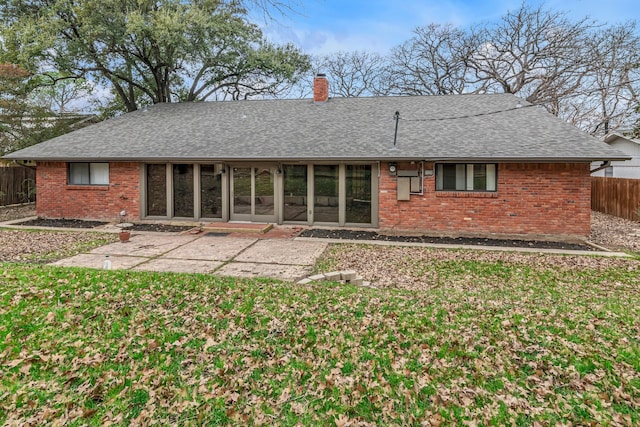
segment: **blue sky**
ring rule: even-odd
[[[325,54],[338,51],[367,50],[382,53],[410,38],[413,28],[431,23],[450,23],[459,27],[496,19],[510,10],[517,10],[522,2],[518,0],[493,0],[489,1],[469,0],[412,1],[390,0],[299,0],[299,4],[294,6],[298,13],[288,15],[263,26],[264,33],[272,41],[280,43],[291,42],[302,48],[305,53],[316,54]],[[640,21],[640,0],[548,0],[543,3],[550,9],[566,12],[572,18],[589,17],[605,23],[622,23],[632,19]],[[537,0],[529,0],[529,4],[542,4]]]

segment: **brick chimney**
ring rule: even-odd
[[[314,86],[313,90],[314,94],[314,102],[326,102],[328,99],[328,91],[329,89],[328,84],[328,80],[325,74],[319,73],[314,77]]]

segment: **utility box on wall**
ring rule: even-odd
[[[422,181],[421,170],[415,169],[400,169],[397,171],[398,181],[398,195],[397,200],[410,200],[410,194],[422,194]]]
[[[411,186],[411,177],[397,177],[397,200],[402,201],[406,201],[410,200]]]
[[[420,193],[422,190],[421,181],[421,177],[410,177],[410,193]]]

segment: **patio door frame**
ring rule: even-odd
[[[253,163],[251,164],[229,164],[229,221],[248,222],[254,222],[277,223],[280,211],[279,182],[279,168],[277,164],[271,163],[257,164]],[[272,193],[269,197],[273,197],[273,213],[269,215],[264,215],[256,214],[256,170],[262,168],[268,168],[272,170],[273,176],[273,184]],[[251,169],[251,186],[250,194],[251,212],[247,214],[234,212],[235,208],[235,191],[234,187],[235,181],[235,169]]]

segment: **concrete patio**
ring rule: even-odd
[[[95,249],[85,254],[81,254],[52,263],[56,266],[101,268],[107,255],[111,261],[113,269],[191,273],[211,273],[222,276],[249,277],[263,277],[294,281],[308,275],[316,261],[327,246],[326,242],[299,241],[287,239],[260,239],[250,236],[242,237],[222,236],[213,234],[195,235],[178,235],[171,233],[135,233],[127,243],[113,243]]]

